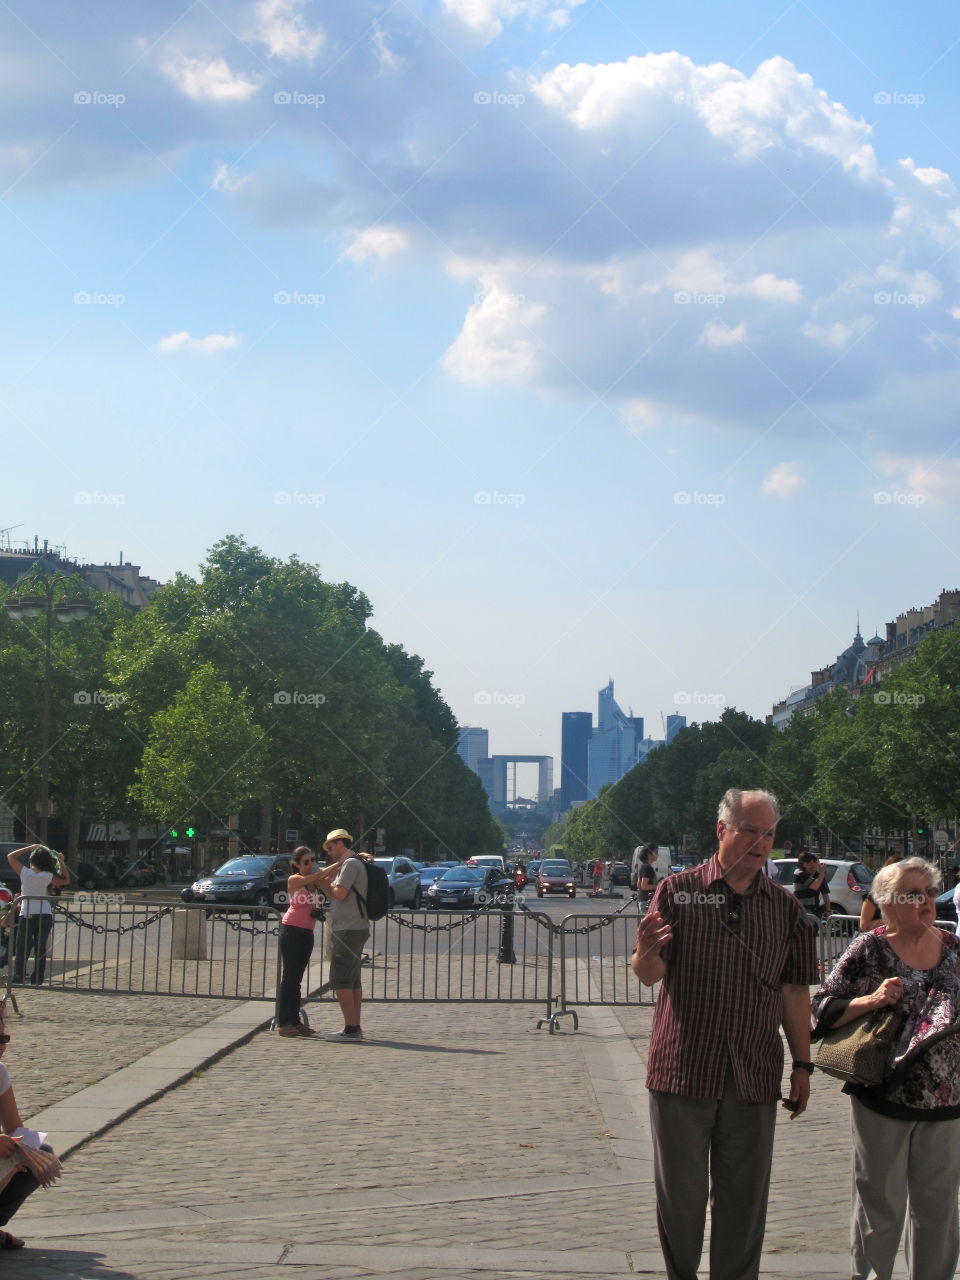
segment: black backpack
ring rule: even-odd
[[[390,889],[388,875],[384,868],[371,861],[360,858],[367,875],[367,893],[365,897],[353,886],[362,913],[367,919],[375,921],[383,918],[388,912],[390,905]]]

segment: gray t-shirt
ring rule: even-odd
[[[361,910],[354,887],[365,899],[367,892],[367,873],[363,860],[352,855],[344,861],[338,874],[333,883],[351,890],[347,898],[341,901],[331,900],[329,912],[331,932],[351,930],[368,929],[370,924]]]

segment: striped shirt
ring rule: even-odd
[[[729,1071],[741,1101],[770,1102],[779,1099],[783,1070],[781,984],[809,985],[819,981],[814,931],[792,894],[762,874],[757,876],[746,895],[734,894],[724,880],[717,855],[704,865],[669,876],[658,886],[651,906],[672,926],[672,939],[661,952],[667,967],[653,1018],[646,1083],[650,1089],[697,1098],[721,1098]]]

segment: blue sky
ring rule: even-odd
[[[960,314],[957,116],[960,20],[949,5],[672,4],[466,0],[338,5],[307,0],[164,4],[5,6],[0,159],[5,311],[16,319],[0,354],[10,484],[0,526],[60,543],[81,560],[133,559],[160,579],[194,569],[215,539],[236,532],[275,555],[295,553],[368,592],[381,634],[422,655],[461,722],[488,726],[495,752],[558,753],[560,711],[594,709],[596,690],[614,676],[618,699],[659,732],[660,714],[736,705],[758,716],[849,643],[859,610],[865,638],[898,613],[958,584]]]

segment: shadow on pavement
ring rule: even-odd
[[[352,1047],[353,1051],[362,1050],[366,1046],[374,1046],[418,1052],[482,1056],[503,1056],[504,1051],[497,1049],[467,1048],[386,1040],[369,1036],[365,1037],[359,1044]],[[321,1034],[311,1038],[304,1037],[297,1039],[297,1043],[328,1046],[324,1036]]]
[[[5,1280],[36,1280],[40,1277],[63,1277],[72,1280],[138,1280],[136,1274],[100,1262],[103,1255],[83,1250],[45,1249],[27,1246],[24,1250],[4,1252],[2,1274]]]

